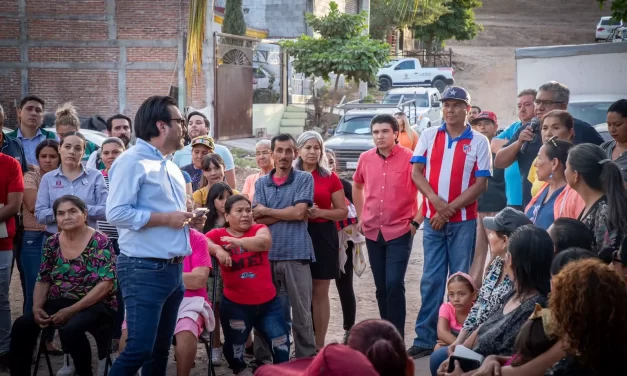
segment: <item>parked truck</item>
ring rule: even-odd
[[[394,87],[421,86],[432,87],[436,88],[442,93],[446,87],[454,84],[454,71],[452,67],[440,67],[428,68],[422,67],[420,61],[416,58],[403,58],[401,59],[393,59],[381,68],[377,73],[377,79],[380,91],[386,91]]]
[[[571,93],[568,110],[574,117],[582,120],[594,126],[605,122],[608,107],[618,99],[627,98],[627,43],[604,43],[602,44],[568,45],[562,46],[534,47],[517,49],[515,54],[516,62],[516,77],[517,91],[531,88],[536,89],[543,84],[549,81],[557,81],[569,87]]]

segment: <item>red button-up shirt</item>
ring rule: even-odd
[[[374,148],[361,154],[358,162],[356,171],[353,178],[355,183],[364,184],[364,204],[360,219],[365,237],[371,240],[376,240],[380,231],[386,241],[400,237],[410,231],[410,223],[417,212],[417,195],[418,191],[411,178],[412,168],[410,161],[412,157],[412,151],[397,144],[386,159]]]

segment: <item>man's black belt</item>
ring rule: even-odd
[[[181,264],[184,260],[184,256],[179,256],[172,258],[168,259],[154,258],[144,258],[144,259],[156,262],[162,262],[172,264]]]

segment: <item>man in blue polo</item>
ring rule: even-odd
[[[19,120],[19,128],[8,134],[11,137],[18,139],[22,144],[28,165],[30,170],[39,165],[36,157],[36,147],[43,141],[47,139],[54,139],[59,140],[55,133],[47,131],[41,128],[44,116],[44,101],[40,98],[31,94],[21,100],[17,113]]]
[[[268,225],[271,232],[273,242],[269,255],[275,287],[287,314],[291,305],[293,320],[292,325],[295,347],[295,353],[298,358],[313,356],[316,352],[311,312],[312,290],[312,281],[310,265],[315,259],[312,242],[307,229],[306,215],[308,207],[313,206],[314,186],[313,178],[310,173],[296,170],[292,167],[296,154],[296,142],[290,134],[280,134],[271,139],[271,149],[275,167],[269,174],[261,177],[255,184],[255,194],[253,202],[255,222]]]
[[[4,110],[0,104],[0,152],[6,155],[8,155],[14,158],[19,162],[21,167],[22,173],[26,173],[28,170],[28,166],[23,147],[20,141],[14,138],[4,134],[2,130],[3,128],[5,117]]]

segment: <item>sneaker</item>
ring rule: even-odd
[[[245,368],[245,369],[236,374],[236,375],[241,376],[252,376],[254,375],[252,369],[250,368]]]
[[[105,370],[107,359],[105,358],[98,361],[98,369],[97,376],[105,376]]]
[[[76,372],[71,356],[68,354],[64,354],[64,359],[63,363],[64,365],[58,372],[57,370],[56,376],[74,376]]]
[[[213,348],[212,351],[212,364],[217,367],[219,367],[223,365],[222,359],[223,351],[221,347],[219,348]]]
[[[412,358],[415,359],[419,359],[432,354],[433,353],[433,349],[429,349],[416,346],[412,346],[407,350],[407,354]]]

